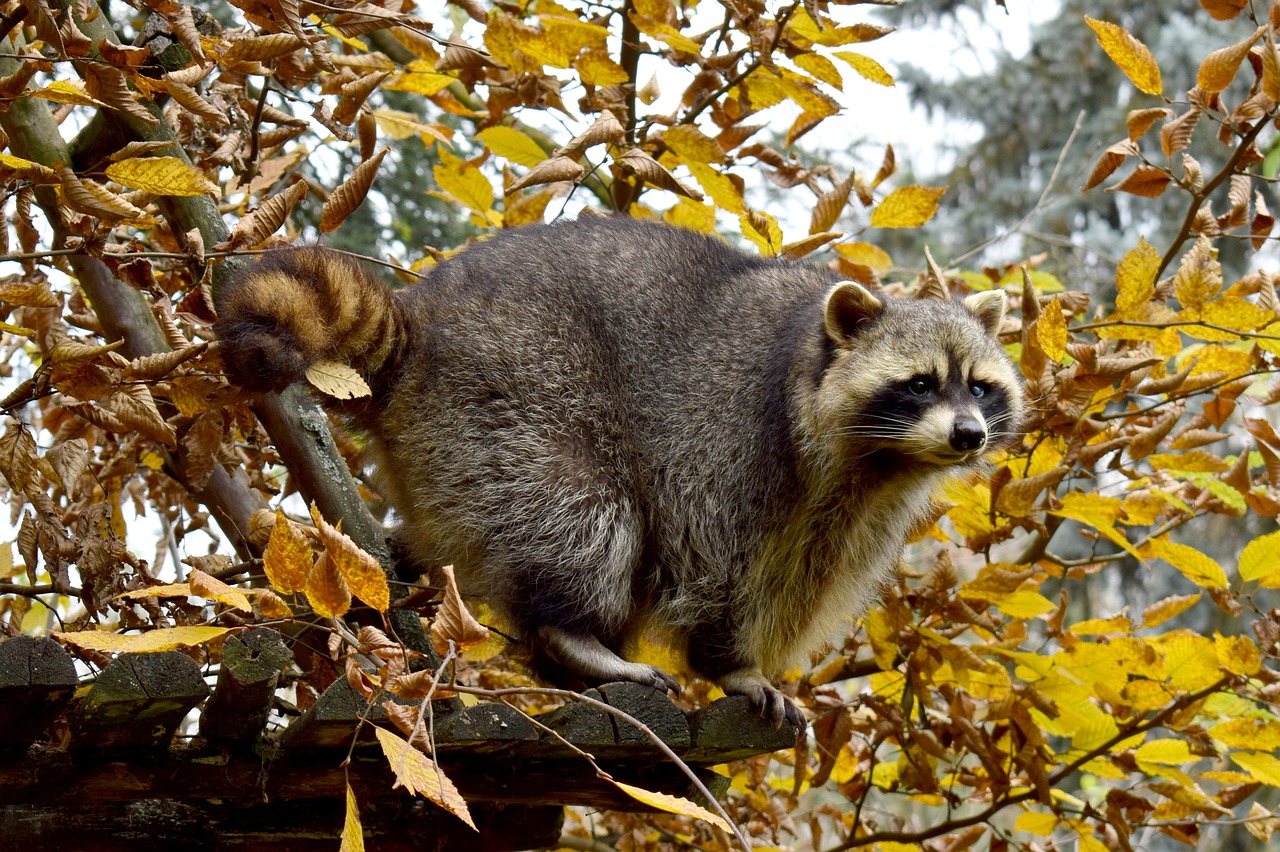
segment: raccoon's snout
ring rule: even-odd
[[[987,436],[985,427],[975,419],[964,417],[957,418],[952,428],[949,439],[950,446],[955,450],[961,452],[968,452],[982,448]]]

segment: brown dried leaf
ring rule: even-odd
[[[1193,132],[1202,113],[1200,107],[1193,107],[1185,113],[1165,123],[1160,129],[1160,140],[1162,149],[1166,156],[1170,156],[1188,147]]]
[[[89,453],[88,442],[83,438],[76,438],[59,442],[45,456],[56,473],[64,491],[68,496],[73,497],[78,487],[79,481],[87,466]]]
[[[697,189],[681,182],[656,160],[639,148],[632,148],[614,159],[617,165],[632,173],[645,182],[657,187],[697,201],[702,200],[703,194]]]
[[[811,235],[796,241],[782,245],[778,255],[788,260],[797,260],[808,255],[831,242],[843,236],[842,232],[825,232]]]
[[[1128,447],[1128,455],[1135,461],[1144,458],[1152,453],[1172,430],[1182,415],[1184,408],[1180,405],[1173,406],[1148,427],[1132,437]]]
[[[0,471],[7,481],[11,490],[20,493],[26,490],[29,485],[34,485],[37,472],[35,440],[24,426],[16,422],[10,424],[4,435],[0,437]]]
[[[334,119],[345,125],[350,125],[355,119],[358,112],[368,98],[390,74],[384,71],[379,73],[367,74],[343,86],[341,98],[333,113]]]
[[[1167,108],[1147,108],[1130,111],[1126,118],[1126,125],[1130,141],[1136,141],[1144,135],[1156,121],[1166,117],[1171,113]]]
[[[566,156],[554,156],[535,166],[522,177],[513,182],[504,189],[504,195],[509,195],[529,186],[565,181],[577,181],[585,171],[583,166]]]
[[[30,81],[40,69],[37,61],[19,61],[16,70],[11,74],[0,78],[0,98],[7,100],[16,99],[23,93]],[[31,60],[39,60],[39,56],[33,56]]]
[[[110,223],[123,222],[141,227],[155,223],[145,212],[93,181],[81,179],[65,166],[57,168],[63,202],[72,209],[98,218]]]
[[[618,142],[625,137],[625,128],[610,110],[604,109],[590,127],[574,138],[566,145],[555,152],[554,157],[572,157],[597,144],[610,144]]]
[[[346,614],[351,605],[351,593],[341,573],[326,552],[317,559],[308,576],[304,592],[312,608],[317,615],[326,618],[336,618]]]
[[[820,196],[816,201],[812,213],[809,233],[812,235],[830,231],[842,212],[847,203],[854,184],[854,174],[851,172],[848,178],[838,184],[830,191]]]
[[[190,427],[182,439],[187,484],[195,491],[203,491],[217,465],[216,454],[221,445],[225,431],[225,421],[221,410],[213,410],[201,414]]]
[[[152,125],[158,124],[159,119],[138,100],[134,92],[129,89],[124,74],[113,66],[100,63],[85,63],[81,66],[86,90],[90,96],[106,103],[113,108],[147,124]]]
[[[287,32],[280,32],[257,36],[247,37],[234,40],[223,56],[223,60],[258,61],[265,62],[285,55],[300,49],[306,45],[305,41],[297,35]]]
[[[186,346],[181,349],[157,353],[136,359],[128,364],[124,369],[122,377],[130,381],[153,381],[166,375],[178,366],[202,354],[208,347],[208,342],[201,342]]]
[[[484,642],[489,638],[488,630],[471,615],[463,602],[457,586],[452,565],[444,566],[441,570],[445,578],[444,598],[432,623],[431,632],[432,642],[439,654],[446,654],[450,640],[460,649]]]
[[[360,164],[344,182],[337,187],[323,205],[320,231],[326,233],[336,229],[364,200],[376,176],[379,166],[389,151],[389,147],[381,150],[372,158]]]
[[[1099,184],[1113,173],[1130,156],[1136,156],[1139,152],[1135,143],[1131,140],[1125,140],[1107,148],[1094,167],[1082,190],[1086,192]]]
[[[176,448],[177,444],[176,434],[173,429],[160,415],[150,391],[144,384],[127,384],[120,386],[107,402],[106,408],[124,424],[137,430],[147,437],[169,448]]]
[[[176,102],[189,112],[211,123],[216,128],[225,128],[229,123],[229,118],[225,113],[203,98],[193,87],[177,82],[170,75],[160,81],[163,87]]]
[[[1235,19],[1248,5],[1250,0],[1200,0],[1200,5],[1216,20],[1221,21]]]
[[[268,589],[252,589],[259,611],[263,618],[272,620],[289,619],[293,618],[293,611],[285,601],[274,592]]]
[[[892,145],[887,145],[884,157],[880,166],[871,184],[872,188],[876,187],[896,172],[896,157]]]
[[[1275,218],[1271,215],[1260,190],[1255,195],[1255,214],[1250,225],[1251,243],[1255,250],[1261,249],[1268,239],[1275,224]]]
[[[385,612],[389,606],[390,600],[386,574],[378,560],[361,549],[346,535],[328,523],[313,504],[311,514],[326,554],[345,580],[352,594],[378,611]]]
[[[1121,191],[1144,197],[1157,197],[1164,192],[1171,179],[1167,173],[1156,167],[1144,165],[1139,165],[1132,173],[1118,184],[1108,190],[1111,191]]]
[[[277,509],[269,540],[263,556],[264,570],[272,586],[283,593],[290,593],[304,589],[315,562],[311,545],[305,534],[285,516],[281,510]]]
[[[1238,174],[1231,175],[1228,196],[1231,207],[1227,214],[1219,218],[1218,223],[1220,229],[1226,231],[1243,226],[1249,219],[1249,203],[1251,187],[1251,178],[1247,175]]]
[[[197,62],[203,62],[205,58],[200,35],[195,23],[191,7],[184,4],[176,4],[176,8],[172,7],[164,10],[163,15],[169,21],[173,33],[177,38],[190,52]]]
[[[305,196],[307,189],[305,182],[298,181],[286,189],[266,199],[257,209],[243,217],[233,229],[227,241],[214,247],[213,251],[224,251],[242,246],[258,244],[270,236],[284,223],[293,207]]]

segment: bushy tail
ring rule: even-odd
[[[401,341],[403,323],[394,301],[384,287],[348,256],[320,246],[280,249],[268,253],[216,297],[219,319],[215,327],[229,380],[250,390],[278,390],[301,378],[310,366],[322,361],[338,361],[353,367],[372,383]]]

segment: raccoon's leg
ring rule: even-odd
[[[654,666],[626,661],[595,637],[573,633],[562,628],[543,625],[532,638],[537,642],[537,652],[546,655],[586,683],[601,683],[615,681],[631,681],[652,686],[661,691],[681,692],[679,683],[667,673]]]
[[[690,665],[698,674],[719,684],[726,693],[745,695],[762,716],[776,727],[780,727],[784,721],[800,730],[804,730],[807,724],[804,715],[790,699],[772,685],[756,663],[746,660],[735,645],[734,621],[726,618],[698,625],[691,631],[688,642],[687,655]]]

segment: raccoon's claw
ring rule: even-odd
[[[726,692],[745,695],[753,707],[758,708],[760,715],[777,729],[785,722],[800,731],[804,731],[808,724],[802,712],[790,699],[770,684],[766,678],[757,670],[743,670],[729,674],[722,680],[721,685]]]
[[[678,696],[681,694],[682,688],[678,681],[666,672],[654,666],[648,666],[652,679],[649,683],[656,689],[664,693],[669,691]]]

